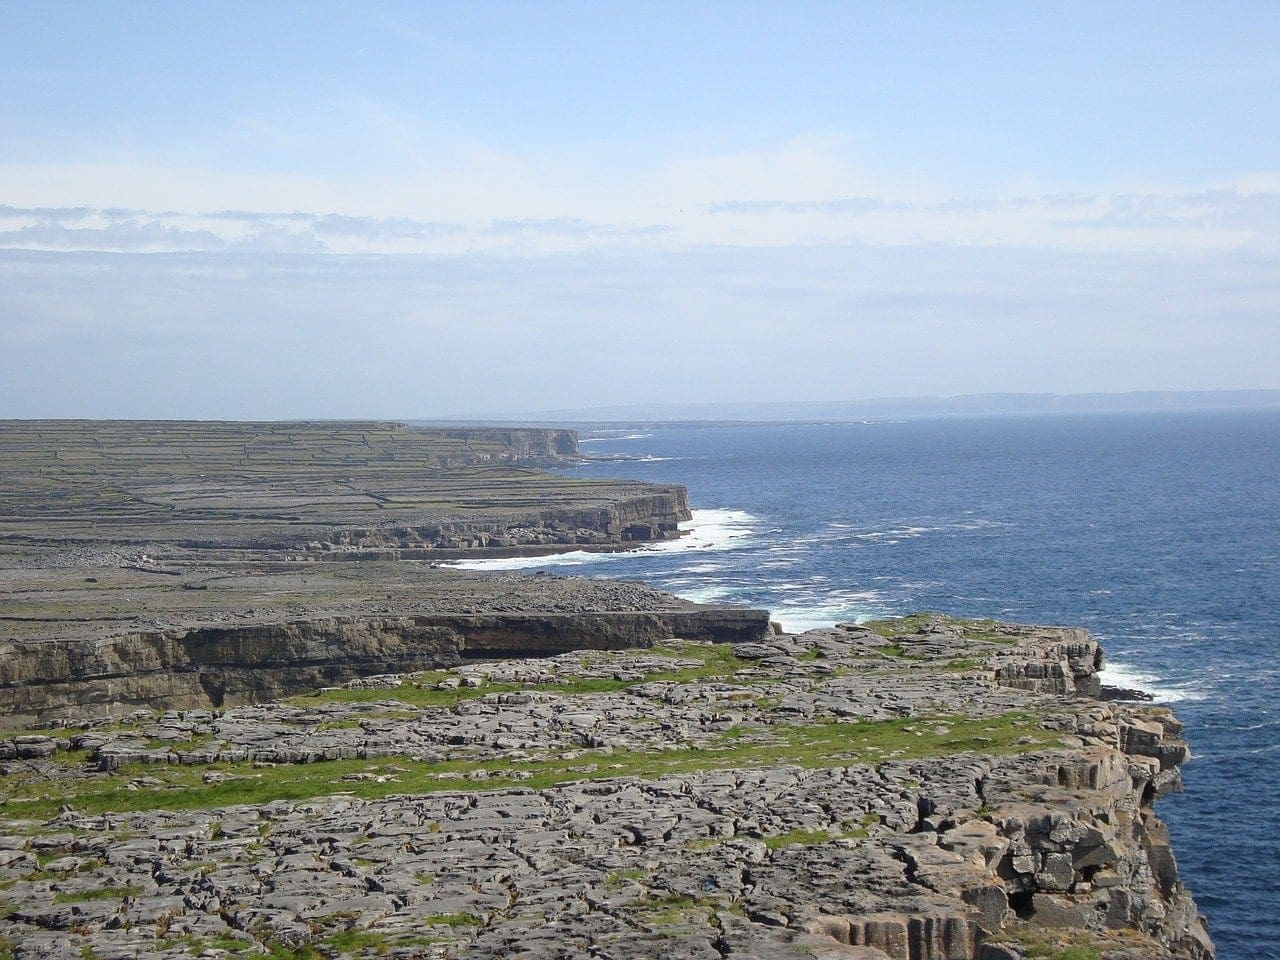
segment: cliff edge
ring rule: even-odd
[[[81,721],[0,740],[2,936],[16,958],[216,957],[669,958],[856,958],[860,960],[1124,960],[1212,957],[1205,925],[1179,875],[1155,801],[1179,785],[1178,766],[1188,755],[1176,719],[1165,709],[1097,699],[1101,649],[1084,631],[924,616],[725,644],[672,639],[643,648],[468,661],[449,668],[360,679],[272,703]]]

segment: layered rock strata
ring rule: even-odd
[[[769,626],[768,611],[737,608],[696,608],[585,613],[543,613],[437,614],[389,617],[341,617],[239,625],[186,627],[103,638],[0,644],[0,710],[6,727],[25,721],[42,723],[60,717],[119,715],[134,707],[173,708],[219,707],[277,698],[304,690],[375,674],[402,673],[456,665],[468,657],[537,656],[578,649],[614,649],[649,646],[676,637],[719,642],[739,642],[763,637]]]
[[[0,749],[0,878],[6,903],[0,929],[17,958],[178,958],[182,957],[753,958],[817,957],[880,960],[1207,958],[1213,953],[1202,921],[1182,883],[1154,802],[1179,785],[1177,767],[1187,754],[1176,719],[1164,708],[1097,700],[1098,645],[1080,632],[923,617],[724,645],[673,641],[644,650],[571,652],[548,658],[475,661],[427,673],[370,678],[280,703],[138,716],[12,737]]]

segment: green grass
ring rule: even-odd
[[[605,877],[604,885],[607,890],[615,890],[620,888],[628,881],[639,881],[647,875],[643,869],[633,868],[612,871]]]
[[[446,926],[452,928],[459,928],[478,927],[483,925],[483,921],[478,917],[469,913],[463,912],[461,913],[439,914],[425,917],[419,922],[428,926]]]
[[[692,840],[684,844],[684,848],[690,851],[697,852],[701,852],[713,849],[725,842],[727,838],[719,837],[710,837]]]
[[[890,644],[880,645],[877,649],[882,655],[893,658],[900,659],[920,661],[928,659],[925,655],[908,653],[903,645],[899,643]]]
[[[901,617],[866,621],[859,625],[882,637],[891,638],[917,632],[933,618],[933,614],[925,613],[916,613]]]
[[[300,801],[341,792],[367,798],[446,791],[482,792],[513,787],[545,789],[564,782],[629,777],[648,779],[670,774],[791,764],[808,768],[922,758],[969,752],[993,754],[1025,752],[1058,744],[1057,735],[1043,729],[1029,714],[1010,713],[992,717],[948,716],[871,721],[754,725],[731,728],[702,745],[614,752],[584,751],[571,761],[556,759],[526,762],[503,759],[461,759],[428,763],[399,755],[373,760],[333,760],[256,769],[247,763],[125,768],[113,773],[52,783],[36,777],[9,783],[5,803],[23,816],[51,818],[64,803],[89,814],[124,811],[204,809],[241,804],[259,805],[276,800]],[[396,782],[341,781],[347,773],[394,773]],[[129,780],[143,772],[164,781],[164,786],[141,790],[128,789]],[[234,774],[236,779],[205,784],[201,775],[210,768]],[[489,775],[485,780],[471,780],[468,775],[480,769]],[[517,771],[528,775],[521,780],[510,775]],[[595,762],[595,769],[584,771],[582,766]]]
[[[864,839],[869,835],[868,828],[872,825],[879,822],[879,818],[873,814],[867,814],[859,824],[849,823],[843,824],[840,830],[828,829],[809,830],[802,828],[794,829],[781,834],[764,837],[765,846],[770,850],[775,851],[792,846],[812,846],[839,840]]]
[[[813,830],[797,828],[778,835],[774,835],[764,838],[765,845],[769,849],[775,851],[786,847],[799,845],[810,846],[829,842],[836,839],[836,835],[827,829]]]
[[[54,895],[53,903],[57,904],[77,903],[103,900],[116,900],[134,896],[141,892],[141,888],[134,886],[124,887],[105,887],[73,892],[60,892]]]
[[[388,933],[377,933],[369,931],[343,931],[324,938],[324,945],[342,954],[364,954],[369,951],[382,956],[389,953],[393,947],[423,947],[440,942],[440,937],[427,937],[420,934]],[[463,926],[472,924],[442,924]]]
[[[713,898],[674,893],[658,897],[651,897],[631,904],[629,908],[640,914],[644,921],[652,926],[668,926],[685,925],[696,922],[705,923],[709,922],[716,911],[723,908],[724,904]]]
[[[292,947],[277,943],[268,943],[263,950],[255,950],[251,953],[238,953],[239,960],[326,960],[325,956],[313,944],[306,944],[296,947]]]
[[[1078,929],[1047,929],[1019,923],[1013,929],[1001,934],[1000,938],[1018,944],[1027,960],[1100,960],[1105,955],[1114,951],[1130,955],[1148,955],[1155,945],[1148,935],[1138,930],[1124,929],[1093,931]]]
[[[544,683],[484,682],[479,686],[439,690],[438,686],[445,678],[457,676],[444,670],[420,674],[398,687],[325,690],[292,698],[292,704],[306,707],[327,704],[353,704],[397,702],[422,709],[452,709],[463,701],[503,692],[541,692],[572,696],[579,696],[623,691],[640,683],[663,682],[689,683],[701,680],[730,677],[747,664],[735,657],[730,644],[678,644],[657,646],[639,652],[678,659],[700,661],[696,665],[652,671],[635,680],[622,680],[611,678],[586,678]]]
[[[63,749],[55,752],[52,757],[53,762],[65,766],[78,766],[88,762],[91,752],[87,749]]]

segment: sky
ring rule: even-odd
[[[973,393],[1280,388],[1280,17],[1273,3],[416,3],[63,2],[0,2],[0,417],[448,417],[651,402],[807,401]]]

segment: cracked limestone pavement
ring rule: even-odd
[[[1098,700],[1101,653],[1085,632],[921,616],[732,645],[677,642],[647,649],[577,652],[544,659],[488,660],[422,674],[369,678],[276,703],[79,722],[0,740],[0,948],[16,958],[413,957],[467,958],[810,957],[915,960],[1211,956],[1207,932],[1178,874],[1154,801],[1179,785],[1177,766],[1187,755],[1176,719],[1163,708]]]

